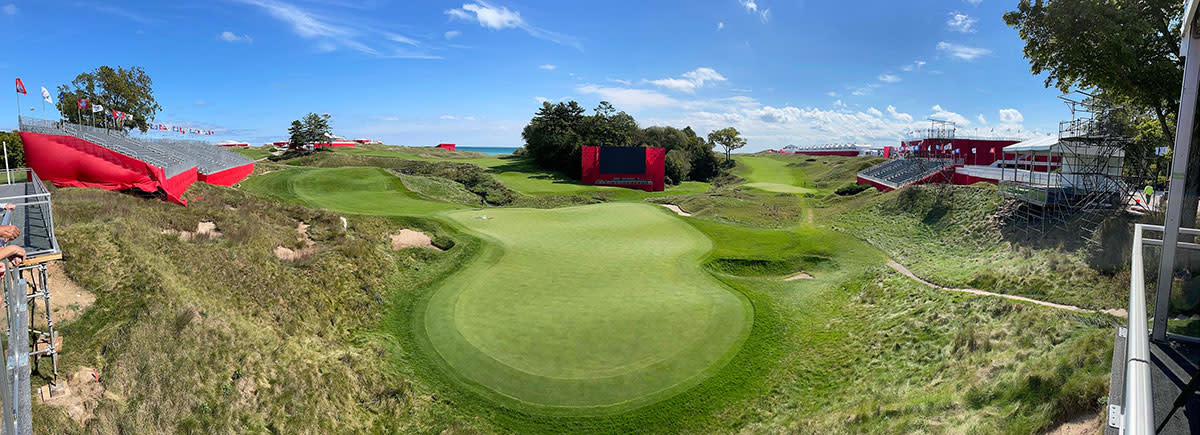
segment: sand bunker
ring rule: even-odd
[[[207,238],[218,238],[223,235],[218,231],[214,222],[210,221],[202,221],[197,224],[197,231],[180,231],[168,229],[162,231],[163,234],[177,234],[181,241],[188,241],[199,236],[203,236]]]
[[[274,255],[281,260],[292,261],[312,255],[316,249],[316,242],[311,239],[308,234],[309,225],[301,221],[297,224],[296,231],[298,235],[297,240],[306,246],[299,249],[293,249],[282,246],[277,246],[273,251]]]
[[[442,250],[433,245],[431,237],[421,232],[407,229],[403,229],[397,234],[390,235],[392,248],[397,250],[412,247],[423,247],[438,250]]]
[[[682,210],[679,206],[672,204],[659,204],[662,206],[672,211],[680,216],[688,217],[692,216],[691,214]]]
[[[815,279],[811,274],[800,272],[796,274],[784,279],[784,281],[806,280]]]

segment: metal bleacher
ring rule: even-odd
[[[896,189],[912,184],[944,170],[949,167],[954,165],[954,160],[946,158],[902,158],[888,161],[859,172],[858,176],[887,186]]]
[[[139,139],[143,143],[150,144],[190,158],[194,161],[200,173],[205,174],[210,174],[240,166],[253,163],[253,160],[235,153],[228,151],[209,143],[192,140],[168,139]]]
[[[57,122],[21,117],[20,128],[24,131],[46,134],[72,136],[85,140],[161,168],[167,177],[172,177],[195,167],[202,173],[208,174],[252,163],[252,160],[204,142],[184,140],[158,139],[137,139],[129,137],[125,132],[63,122]]]

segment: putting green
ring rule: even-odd
[[[731,360],[748,334],[753,312],[743,295],[728,290],[698,267],[712,245],[706,236],[660,207],[645,204],[613,203],[551,210],[512,209],[451,212],[445,215],[455,224],[487,239],[480,259],[447,279],[424,304],[423,314],[415,319],[440,363],[464,384],[502,403],[546,413],[593,414],[618,412],[664,399],[699,383]]]
[[[374,215],[426,215],[437,211],[464,208],[459,205],[425,199],[406,188],[398,177],[383,169],[366,167],[321,168],[292,168],[249,178],[241,184],[246,189],[339,212]]]

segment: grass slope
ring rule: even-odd
[[[458,226],[481,235],[490,242],[484,258],[452,277],[428,300],[422,326],[438,356],[469,384],[481,386],[503,403],[543,410],[570,409],[572,414],[610,413],[651,403],[695,385],[728,361],[746,335],[752,314],[749,305],[698,269],[700,261],[712,245],[707,238],[661,209],[639,204],[608,204],[551,210],[489,210],[489,220],[479,220],[480,212],[461,212],[448,215]]]
[[[408,189],[400,178],[384,169],[364,167],[314,169],[304,168],[289,168],[250,178],[243,182],[243,188],[255,192],[269,195],[283,199],[346,213],[386,216],[405,215],[415,216],[424,215],[439,211],[466,207],[464,205],[426,199]]]
[[[995,217],[1001,202],[992,186],[957,186],[929,187],[915,186],[875,197],[862,206],[835,217],[835,225],[885,251],[918,275],[942,285],[975,288],[1096,309],[1124,308],[1126,301],[1128,276],[1108,275],[1089,266],[1085,252],[1054,248],[1035,248],[1004,241],[1001,224]]]

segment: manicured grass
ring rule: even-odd
[[[757,156],[743,155],[736,158],[739,164],[734,173],[748,180],[744,186],[771,192],[784,193],[800,193],[815,192],[815,189],[803,186],[807,181],[804,173],[788,166],[788,161],[781,158],[766,156]]]
[[[271,149],[266,147],[238,147],[236,148],[230,148],[232,151],[244,156],[255,160],[267,157],[271,155]]]
[[[748,332],[752,311],[748,303],[700,270],[700,261],[712,246],[708,238],[659,207],[635,204],[607,204],[551,210],[500,210],[456,212],[447,216],[459,226],[488,240],[482,259],[451,277],[431,297],[419,322],[440,360],[466,384],[508,406],[558,414],[585,415],[629,410],[674,395],[704,380],[733,357]]]
[[[252,177],[241,183],[247,190],[338,212],[386,216],[405,215],[414,216],[427,215],[434,212],[466,207],[463,205],[426,199],[409,190],[397,176],[383,169],[366,167],[351,167],[347,168],[290,168]]]

